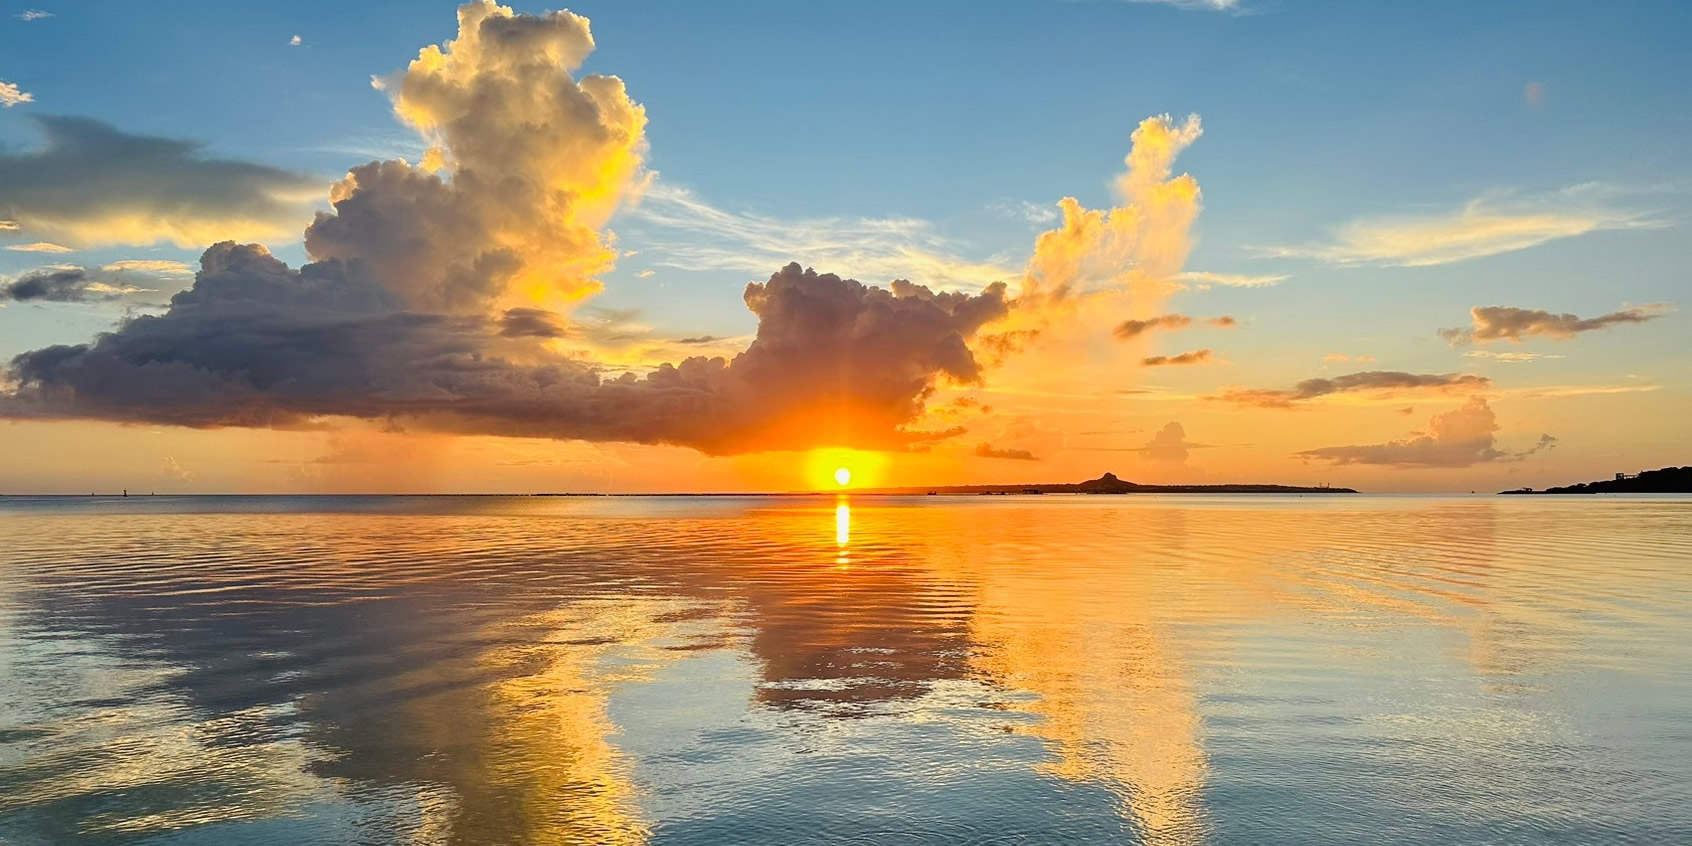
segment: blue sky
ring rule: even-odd
[[[727,214],[798,232],[867,229],[898,220],[902,237],[962,262],[1019,270],[1060,196],[1107,208],[1132,129],[1149,114],[1203,115],[1204,136],[1179,158],[1205,192],[1188,271],[1285,278],[1271,286],[1178,294],[1178,306],[1240,316],[1261,340],[1228,377],[1239,384],[1297,381],[1325,354],[1349,352],[1412,370],[1491,366],[1529,384],[1673,382],[1692,362],[1678,317],[1579,340],[1581,355],[1526,364],[1464,359],[1432,331],[1465,323],[1469,306],[1495,304],[1590,315],[1683,299],[1691,253],[1684,236],[1692,181],[1692,52],[1684,48],[1692,7],[1680,2],[1374,2],[1243,0],[1239,3],[1025,2],[851,4],[612,2],[582,4],[598,46],[583,71],[618,74],[647,111],[654,198],[611,221],[624,256],[593,306],[685,332],[744,337],[755,325],[737,296],[764,256],[719,227],[677,227],[653,218],[677,194]],[[129,133],[196,139],[212,154],[312,174],[326,184],[374,157],[418,156],[423,146],[369,79],[402,70],[420,47],[452,37],[454,3],[95,4],[45,1],[8,7],[0,23],[0,76],[32,99],[0,111],[0,142],[15,152],[40,143],[32,114],[90,116]],[[1469,204],[1507,216],[1568,214],[1592,224],[1580,233],[1532,237],[1524,249],[1482,248],[1460,259],[1374,255],[1345,246],[1345,227],[1451,218]],[[0,312],[0,354],[82,339],[110,325],[130,304],[13,306]],[[199,249],[160,244],[91,247],[66,256],[0,249],[0,276],[64,260],[87,266],[129,259],[195,260]],[[893,260],[830,268],[880,285]],[[306,259],[298,237],[271,239],[271,250],[293,264]],[[1571,343],[1531,347],[1547,354],[1568,354]],[[736,254],[704,261],[695,246]]]

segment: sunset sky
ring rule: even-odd
[[[1692,461],[1692,333],[1687,324],[1692,196],[1692,6],[1678,2],[1371,2],[1263,0],[816,4],[601,2],[571,8],[438,3],[72,4],[6,6],[0,29],[0,493],[714,491],[830,488],[843,465],[855,486],[1078,481],[1108,471],[1137,482],[1335,484],[1371,491],[1478,491],[1569,483]]]

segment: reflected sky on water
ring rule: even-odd
[[[1692,500],[1390,497],[826,497],[730,498],[260,497],[0,499],[0,843],[440,843],[1148,843],[1669,843],[1692,834]]]

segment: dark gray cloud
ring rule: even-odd
[[[983,458],[1017,460],[1039,460],[1030,450],[1011,448],[994,448],[988,443],[983,442],[978,444],[973,451],[973,455]]]
[[[1426,433],[1416,433],[1405,439],[1375,444],[1324,447],[1300,452],[1298,456],[1329,461],[1337,465],[1362,464],[1414,468],[1461,468],[1480,463],[1518,461],[1555,446],[1557,438],[1543,433],[1534,447],[1513,452],[1498,449],[1495,434],[1499,429],[1494,412],[1483,397],[1472,397],[1463,407],[1432,417]]]
[[[1136,337],[1154,329],[1182,329],[1191,325],[1193,319],[1187,315],[1173,314],[1166,314],[1152,318],[1126,320],[1114,329],[1114,333],[1117,338],[1125,340]]]
[[[112,243],[142,244],[165,239],[187,246],[208,243],[220,236],[249,238],[285,233],[304,213],[302,202],[320,191],[320,183],[306,176],[259,164],[206,157],[197,143],[185,140],[128,134],[93,119],[63,116],[33,116],[46,138],[42,148],[20,152],[0,151],[0,220],[11,221],[22,231],[78,246]]]
[[[1172,313],[1151,318],[1128,320],[1115,327],[1114,333],[1117,338],[1123,340],[1134,338],[1153,330],[1174,331],[1189,328],[1197,319],[1215,328],[1233,328],[1239,324],[1232,316],[1226,315],[1210,318],[1194,318],[1187,315]]]
[[[513,308],[505,311],[500,320],[500,334],[507,337],[559,338],[570,334],[569,322],[557,313],[535,308]]]
[[[109,301],[155,290],[138,284],[151,278],[135,273],[97,271],[79,267],[60,267],[29,272],[12,280],[0,283],[0,301],[75,303]]]
[[[1506,339],[1520,343],[1524,336],[1540,336],[1558,339],[1569,339],[1579,333],[1603,329],[1617,325],[1642,323],[1662,316],[1669,310],[1665,304],[1654,304],[1621,310],[1591,318],[1583,318],[1571,313],[1557,314],[1542,310],[1500,306],[1475,307],[1471,309],[1472,326],[1439,330],[1439,335],[1455,345]]]
[[[1392,393],[1415,390],[1455,391],[1484,389],[1491,385],[1490,378],[1472,374],[1416,374],[1398,371],[1366,371],[1329,378],[1314,378],[1300,381],[1292,389],[1232,389],[1208,399],[1273,408],[1288,408],[1299,402],[1333,394],[1350,393]]]
[[[1143,358],[1141,362],[1142,366],[1190,365],[1203,364],[1212,361],[1212,350],[1205,348],[1186,352],[1171,356],[1162,355]]]
[[[821,445],[897,448],[935,435],[903,428],[919,415],[938,378],[977,382],[982,372],[967,342],[982,325],[1006,314],[1004,287],[996,284],[981,294],[939,293],[899,280],[887,290],[789,265],[762,283],[748,284],[744,300],[760,321],[753,344],[732,359],[693,357],[646,374],[605,378],[594,364],[549,352],[541,342],[559,324],[532,310],[509,310],[498,318],[410,311],[355,263],[326,260],[291,269],[258,246],[221,243],[206,251],[193,287],[174,296],[166,314],[134,317],[88,344],[48,347],[15,356],[8,372],[17,390],[0,399],[0,416],[41,418],[87,418],[197,426],[303,426],[327,416],[409,421],[436,430],[504,435],[682,444],[715,454]]]

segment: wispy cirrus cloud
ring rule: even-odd
[[[648,227],[640,239],[642,250],[655,265],[693,270],[727,270],[758,274],[795,260],[806,266],[841,268],[844,273],[871,280],[905,279],[942,287],[979,288],[994,281],[1020,278],[1021,272],[1008,266],[1012,259],[1003,255],[978,260],[965,257],[927,221],[911,218],[816,218],[785,220],[759,214],[728,211],[711,205],[686,188],[656,182],[646,191],[640,204],[625,213]]]
[[[34,242],[25,244],[9,245],[5,248],[10,251],[19,252],[50,253],[59,254],[73,252],[72,248],[49,242]]]
[[[1176,278],[1179,282],[1190,283],[1202,289],[1214,285],[1230,287],[1266,287],[1275,285],[1292,277],[1286,274],[1274,275],[1253,275],[1198,271],[1187,271],[1179,274]]]
[[[1235,12],[1243,10],[1243,4],[1238,0],[1126,0],[1131,3],[1167,5],[1185,9]]]
[[[53,13],[36,9],[29,9],[17,14],[16,17],[20,20],[26,22],[31,22],[43,19],[54,17]]]
[[[1024,200],[1020,201],[1002,200],[989,205],[989,210],[1001,216],[1026,222],[1035,225],[1049,225],[1055,223],[1060,217],[1058,203],[1041,204]]]
[[[1528,352],[1495,352],[1484,350],[1472,350],[1464,353],[1465,357],[1484,359],[1508,363],[1523,363],[1545,359],[1561,359],[1566,357],[1561,355],[1551,355]]]
[[[1608,230],[1655,228],[1663,224],[1646,212],[1615,206],[1620,191],[1601,184],[1585,184],[1542,195],[1499,194],[1480,197],[1451,212],[1361,218],[1340,226],[1327,243],[1259,248],[1259,254],[1267,257],[1312,259],[1338,265],[1423,266],[1447,264],[1527,249],[1553,241]]]
[[[102,270],[110,272],[138,272],[155,274],[161,276],[187,277],[193,275],[194,269],[184,262],[169,260],[145,259],[129,259],[112,262],[102,266]]]

